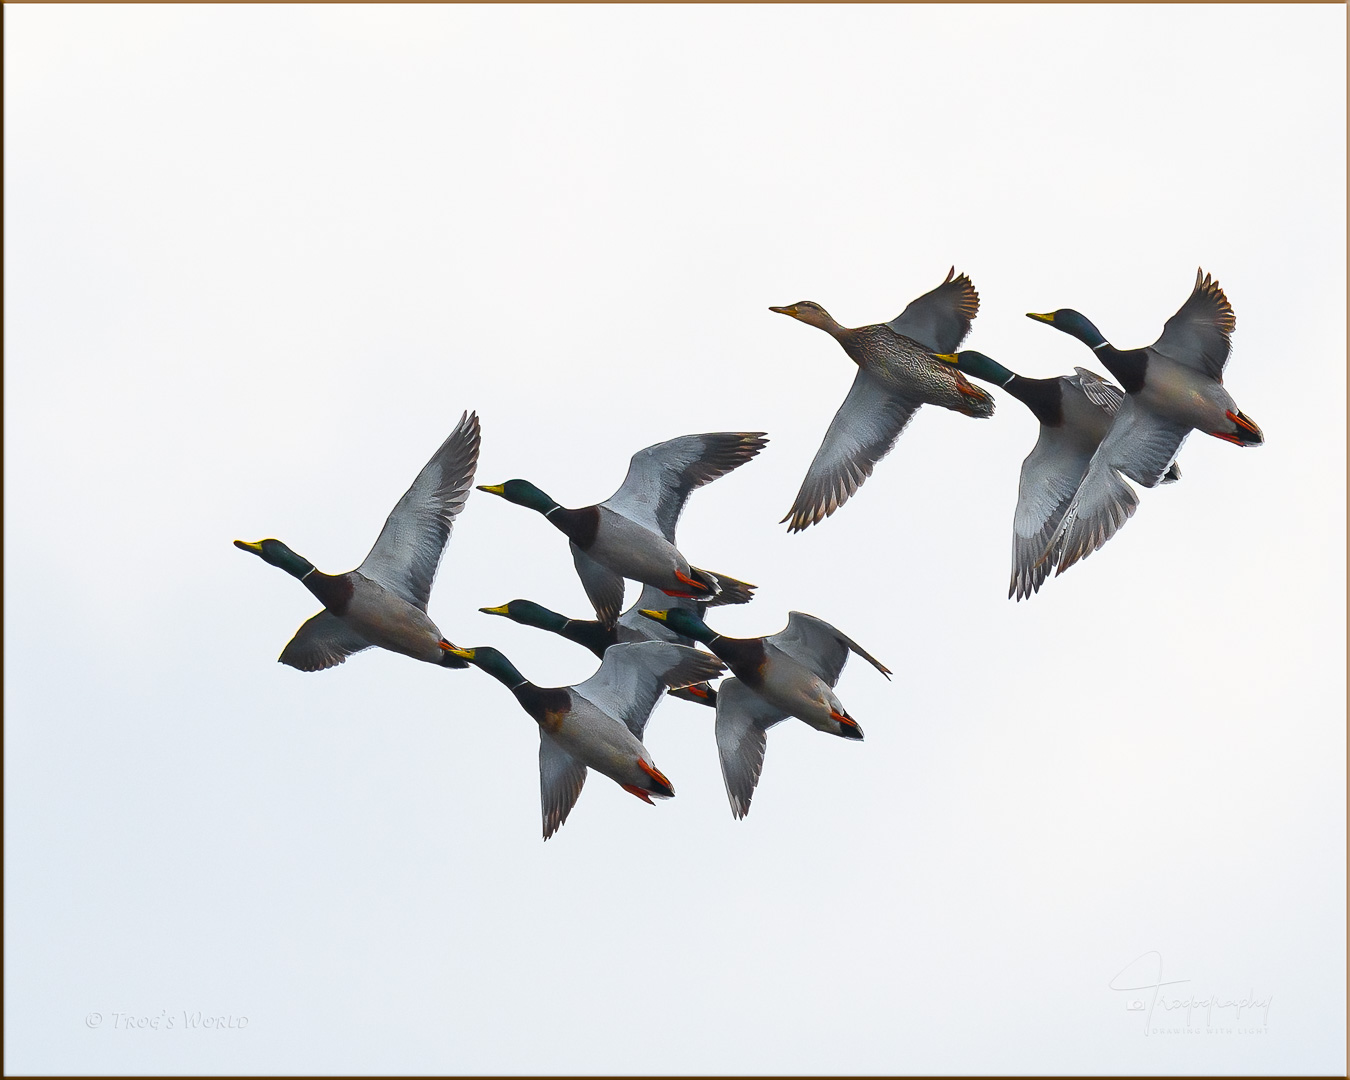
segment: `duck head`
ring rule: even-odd
[[[640,614],[645,617],[660,622],[676,633],[708,645],[718,636],[695,612],[679,609],[674,609],[663,611],[641,609]]]
[[[1058,309],[1049,313],[1027,313],[1027,317],[1046,323],[1078,339],[1094,349],[1105,342],[1105,338],[1090,320],[1075,309]]]
[[[965,350],[954,354],[933,354],[935,359],[955,366],[965,374],[1002,386],[1015,377],[1014,373],[982,353],[972,350]]]
[[[233,541],[235,546],[258,556],[271,565],[279,567],[297,578],[302,578],[315,569],[313,565],[277,539],[268,538],[257,542]]]
[[[840,326],[821,305],[811,301],[802,301],[795,304],[781,307],[770,306],[769,311],[787,315],[833,334],[841,330]]]
[[[530,508],[546,514],[559,504],[537,487],[525,480],[513,479],[498,485],[477,485],[478,489],[504,498],[510,502]]]
[[[564,616],[531,601],[519,599],[514,599],[501,606],[480,608],[480,612],[506,617],[517,623],[555,632],[559,631],[568,621]]]

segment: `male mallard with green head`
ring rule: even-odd
[[[1240,411],[1221,381],[1229,356],[1236,315],[1218,282],[1198,269],[1194,290],[1151,347],[1119,351],[1082,313],[1069,308],[1027,316],[1074,336],[1088,346],[1127,392],[1046,552],[1058,551],[1058,574],[1103,546],[1134,512],[1139,498],[1123,477],[1150,488],[1164,480],[1189,432],[1196,429],[1239,446],[1258,446],[1265,440],[1259,426]]]
[[[705,645],[729,666],[735,677],[724,679],[717,689],[715,730],[723,776],[734,817],[745,817],[762,768],[768,728],[793,715],[820,731],[859,741],[864,733],[833,692],[850,651],[862,657],[889,678],[891,671],[831,624],[800,612],[791,612],[786,628],[775,635],[753,638],[733,638],[718,634],[692,612],[676,610],[642,610],[643,615]]]
[[[236,546],[297,577],[324,605],[324,610],[306,621],[281,653],[278,661],[304,671],[318,671],[341,663],[350,655],[374,645],[430,663],[461,668],[467,664],[447,651],[453,648],[426,613],[430,590],[444,549],[472,484],[481,442],[477,415],[466,413],[393,509],[367,558],[353,571],[332,576],[321,572],[283,543],[271,538],[256,542],[233,541]]]
[[[1125,395],[1110,382],[1079,366],[1074,375],[1042,379],[1022,377],[978,351],[964,350],[956,354],[938,356],[966,374],[999,386],[1027,406],[1040,423],[1040,437],[1022,465],[1014,523],[1012,573],[1008,595],[1019,600],[1037,591],[1056,563],[1057,551],[1047,549]],[[1174,462],[1163,483],[1178,479],[1181,474]]]
[[[576,509],[566,509],[529,481],[514,479],[498,485],[479,485],[479,489],[539,512],[569,539],[575,567],[601,624],[613,627],[623,602],[625,577],[656,587],[668,596],[687,597],[713,604],[746,603],[755,586],[691,566],[674,544],[675,528],[690,492],[751,460],[767,443],[764,433],[721,432],[679,437],[641,450],[632,457],[626,479],[613,496],[601,503]]]
[[[594,676],[574,686],[543,688],[530,683],[501,652],[492,648],[454,649],[452,654],[488,672],[505,685],[539,726],[541,799],[544,840],[548,839],[565,821],[578,798],[589,767],[603,773],[642,801],[673,797],[675,791],[640,740],[663,689],[701,682],[719,674],[724,666],[715,657],[681,645],[655,641],[617,644],[608,650]]]

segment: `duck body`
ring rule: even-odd
[[[548,839],[563,824],[579,796],[588,768],[593,768],[645,802],[674,796],[674,788],[657,767],[640,739],[663,689],[699,682],[716,676],[723,668],[715,658],[686,647],[663,642],[620,643],[607,651],[599,669],[590,679],[571,687],[543,688],[530,683],[500,652],[492,648],[454,649],[454,655],[485,670],[509,688],[523,709],[537,722],[541,738],[539,758],[544,839]]]
[[[848,713],[830,685],[812,670],[764,638],[733,638],[719,635],[706,644],[744,685],[767,703],[788,716],[796,717],[815,729],[840,737],[859,740],[863,738],[862,729]]]
[[[419,660],[444,666],[463,666],[447,653],[443,645],[448,643],[435,623],[424,610],[357,571],[337,576],[322,575],[317,571],[304,582],[330,613],[341,619],[344,625],[368,643]]]
[[[724,781],[734,817],[745,817],[762,769],[768,729],[792,715],[817,729],[848,739],[861,740],[864,733],[833,692],[849,653],[860,655],[889,678],[890,670],[826,621],[798,612],[790,612],[788,625],[777,634],[759,638],[732,638],[717,634],[696,615],[686,611],[662,611],[645,609],[642,614],[706,645],[731,669],[734,677],[723,680],[715,693],[715,731]]]
[[[1223,384],[1223,372],[1230,354],[1235,315],[1219,283],[1199,269],[1191,296],[1167,322],[1159,339],[1147,348],[1122,350],[1111,345],[1091,321],[1073,308],[1029,315],[1083,341],[1120,382],[1126,394],[1048,548],[1058,558],[1058,574],[1102,547],[1135,512],[1139,498],[1123,477],[1149,489],[1168,479],[1179,449],[1193,429],[1240,446],[1260,445],[1265,439],[1259,427],[1237,405]]]
[[[978,310],[979,298],[967,275],[954,276],[954,267],[942,284],[910,303],[900,315],[888,323],[852,328],[842,327],[822,306],[809,300],[771,309],[830,333],[858,367],[852,386],[831,423],[786,517],[789,532],[798,532],[829,517],[857,491],[882,457],[888,454],[916,411],[924,404],[932,404],[974,417],[992,416],[994,399],[952,367],[936,361],[935,354],[951,353],[965,337]]]
[[[279,656],[279,662],[306,671],[317,671],[340,664],[351,654],[375,646],[442,666],[461,668],[467,663],[448,652],[453,647],[426,612],[431,587],[455,520],[471,488],[480,445],[480,431],[477,416],[466,412],[393,509],[369,554],[358,569],[339,575],[324,574],[280,541],[270,538],[256,542],[234,541],[235,545],[298,578],[325,608],[303,624]]]
[[[956,373],[934,361],[935,350],[896,332],[887,324],[878,324],[851,329],[840,327],[834,336],[858,367],[887,389],[923,404],[929,404],[960,412],[964,415],[983,418],[992,416],[994,405],[992,397]]]
[[[672,596],[693,598],[714,604],[749,602],[755,586],[692,566],[674,544],[675,528],[689,494],[696,488],[746,463],[768,442],[762,433],[721,432],[684,436],[648,447],[633,455],[625,481],[606,502],[576,509],[565,508],[531,483],[518,479],[479,488],[540,512],[569,538],[575,567],[600,622],[609,628],[615,625],[623,602],[625,577],[655,587]]]
[[[1116,386],[1084,368],[1076,368],[1074,375],[1042,379],[1022,377],[978,351],[967,350],[941,358],[965,373],[998,386],[1025,405],[1040,424],[1037,442],[1022,464],[1012,546],[1012,571],[1008,596],[1020,600],[1035,593],[1055,566],[1057,551],[1046,551],[1124,397]],[[1179,471],[1173,463],[1167,480],[1179,479]]]

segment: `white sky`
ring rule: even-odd
[[[5,1069],[9,1072],[1338,1072],[1345,1068],[1345,9],[1339,6],[809,8],[8,7],[5,10]],[[867,731],[853,745],[790,722],[772,734],[750,817],[734,822],[722,788],[708,712],[668,701],[653,719],[647,742],[679,796],[655,809],[593,775],[561,833],[540,841],[534,726],[501,685],[386,653],[308,676],[274,663],[299,623],[317,608],[295,582],[229,542],[274,535],[336,573],[363,559],[390,507],[466,407],[481,413],[480,483],[523,475],[572,506],[606,497],[621,481],[629,454],[685,432],[767,430],[772,443],[756,461],[694,496],[681,527],[681,547],[700,565],[759,583],[756,601],[715,617],[732,634],[780,629],[790,608],[833,621],[898,673],[890,684],[855,662],[839,694]],[[854,371],[824,334],[766,311],[769,305],[814,299],[848,326],[890,319],[955,263],[984,303],[968,344],[1033,377],[1065,373],[1091,356],[1069,338],[1023,318],[1026,311],[1077,306],[1122,347],[1152,342],[1190,290],[1197,264],[1219,276],[1238,314],[1227,384],[1268,444],[1250,451],[1197,435],[1184,447],[1181,484],[1148,493],[1131,523],[1100,553],[1020,605],[1004,600],[1020,460],[1035,440],[1035,422],[1011,399],[987,423],[928,408],[844,511],[800,537],[778,525]],[[523,596],[579,616],[588,609],[561,538],[534,514],[476,493],[460,516],[430,612],[453,641],[499,646],[537,683],[579,682],[595,668],[568,642],[479,613]],[[1112,979],[1144,954],[1157,952],[1166,995],[1269,1000],[1268,1012],[1190,1017],[1191,1034],[1150,1033]],[[248,1018],[245,1030],[183,1030],[183,1012]],[[178,1017],[174,1029],[124,1030],[128,1018]],[[1184,1011],[1155,1006],[1152,1024],[1185,1029]]]

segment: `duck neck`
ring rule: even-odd
[[[328,610],[340,616],[345,614],[354,589],[351,579],[348,575],[329,575],[316,570],[311,567],[310,571],[301,577],[303,584]]]
[[[521,688],[529,688],[533,686],[504,655],[494,649],[475,649],[475,661],[480,668],[493,676],[519,697]]]
[[[1010,378],[1000,385],[1011,395],[1024,404],[1042,424],[1055,427],[1063,422],[1062,401],[1062,382],[1058,379],[1031,379],[1010,373]]]
[[[583,550],[588,550],[593,543],[599,528],[600,513],[597,507],[591,506],[578,509],[570,509],[554,504],[553,509],[546,512],[544,516],[560,531]]]
[[[607,629],[598,620],[574,620],[564,619],[561,627],[554,632],[588,649],[597,656],[603,658],[606,649],[617,642],[617,627]]]

